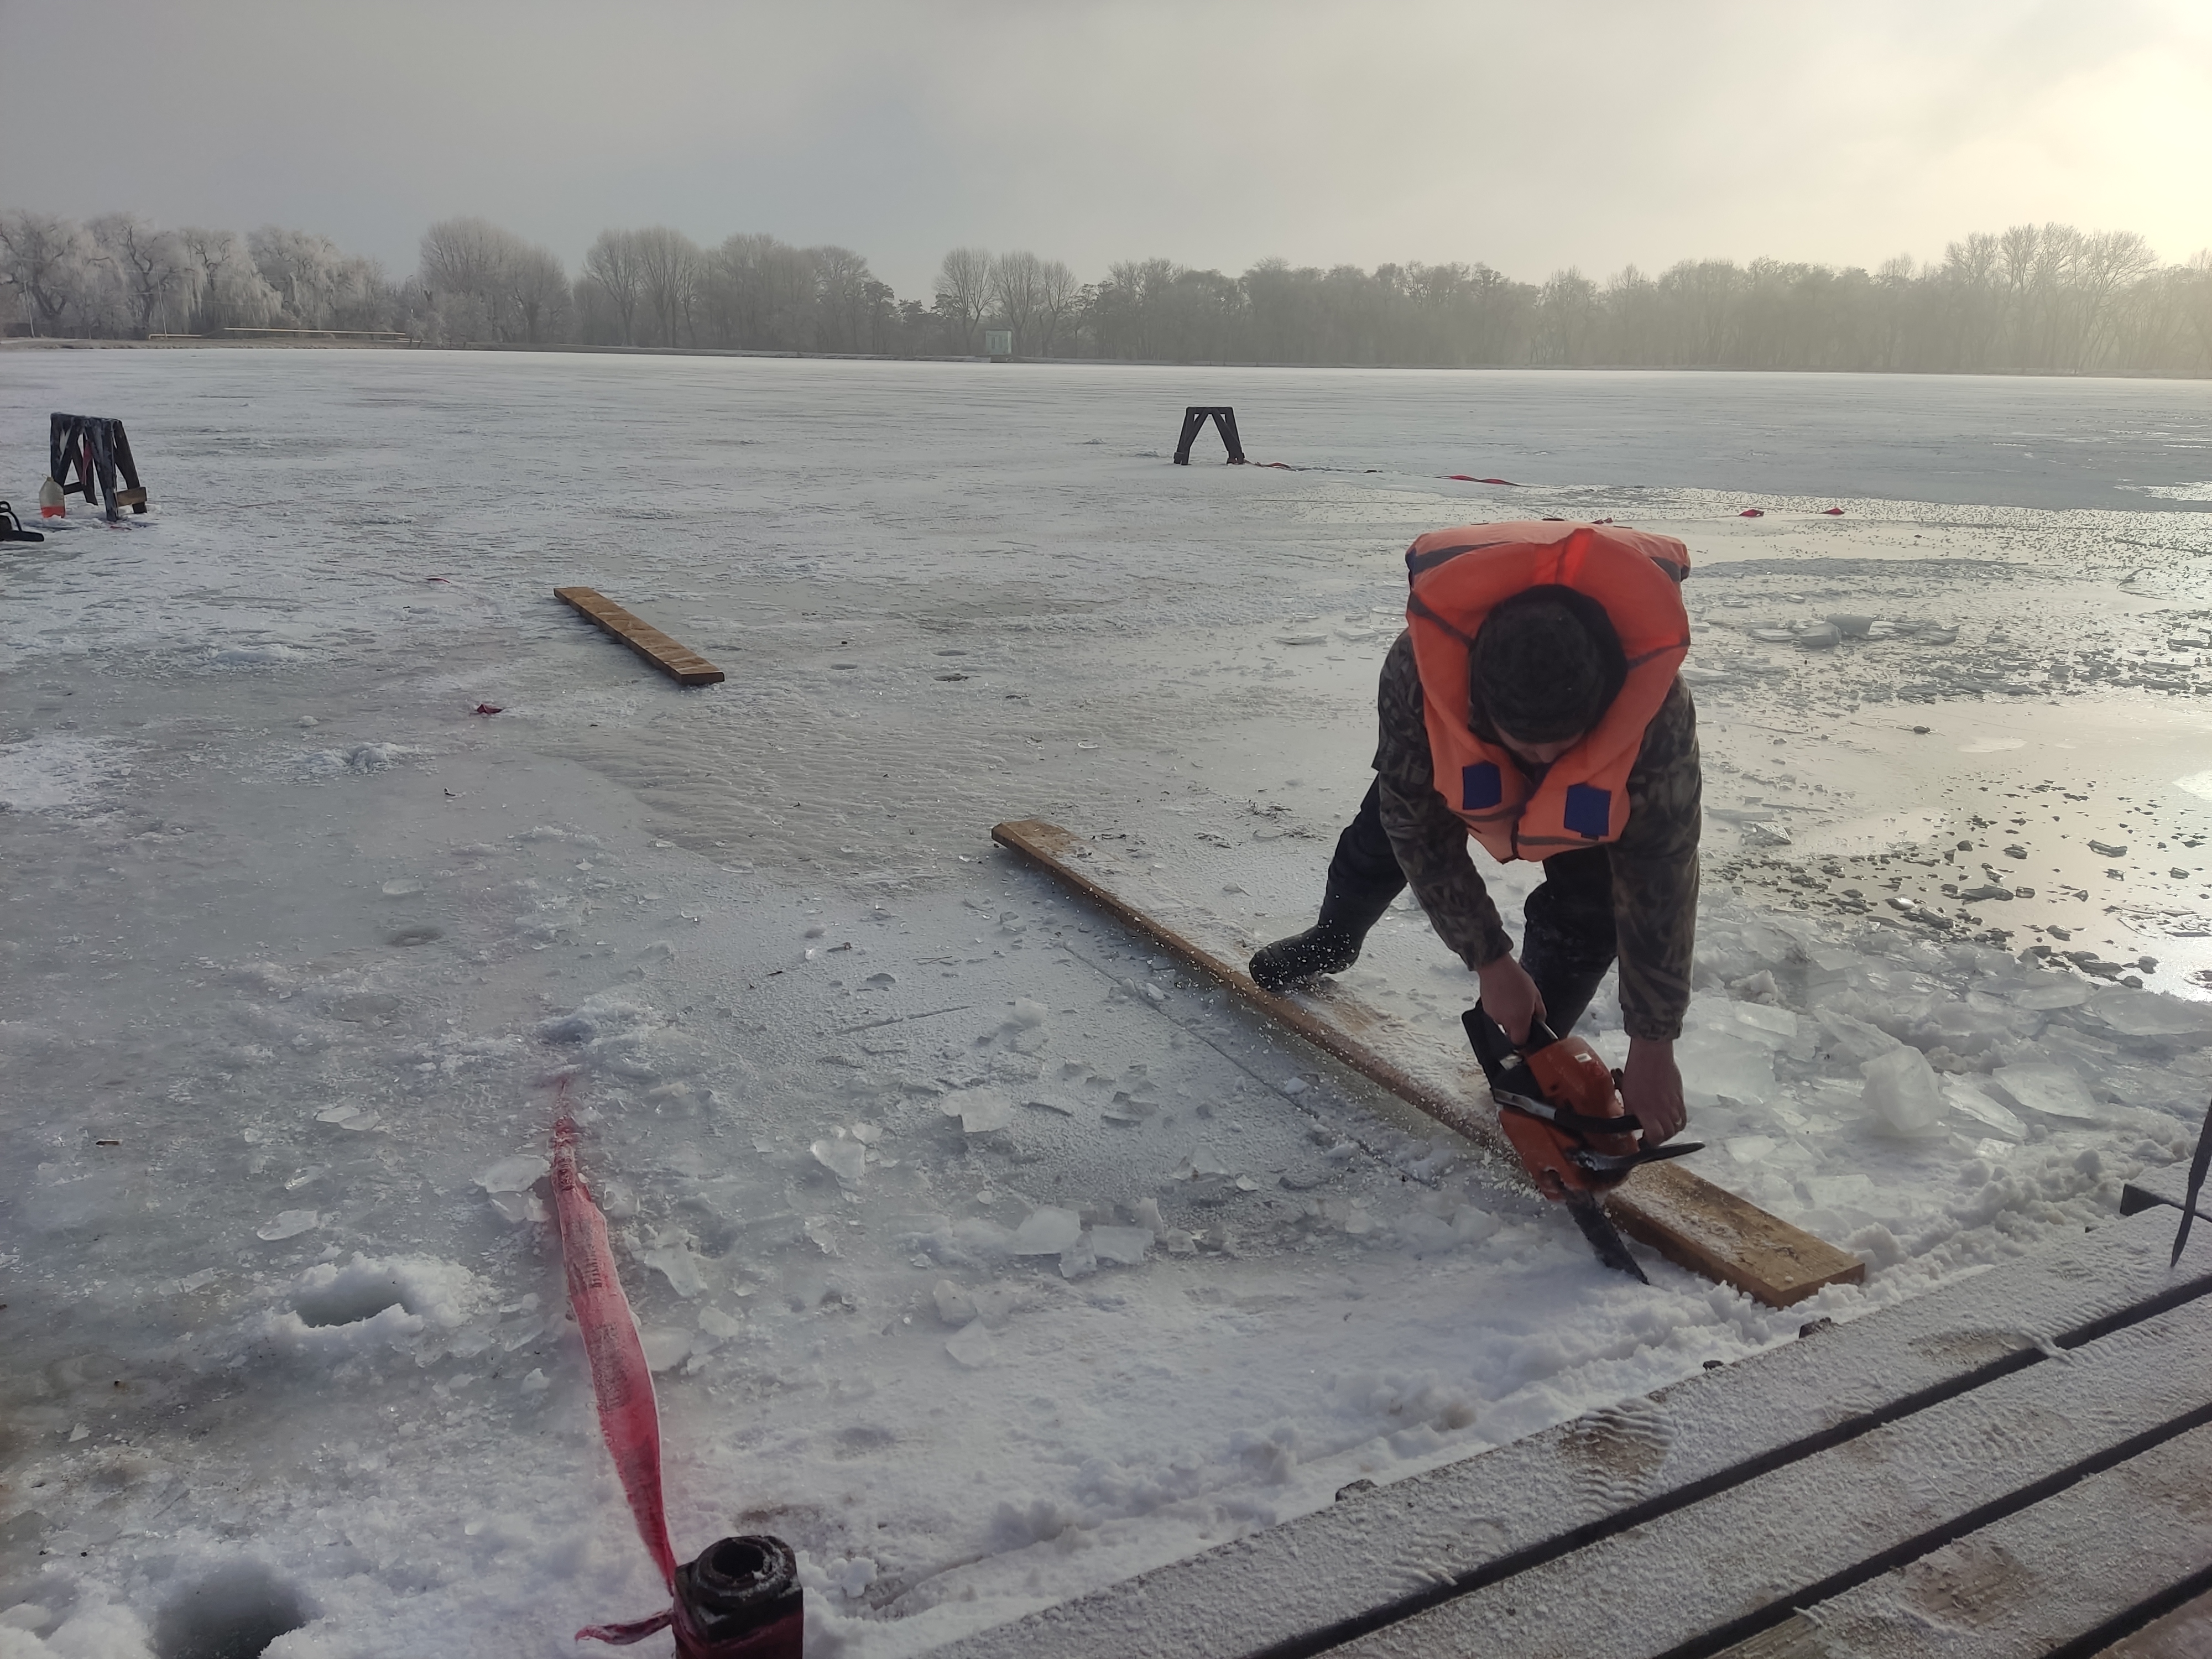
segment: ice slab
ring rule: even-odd
[[[547,1157],[541,1154],[518,1154],[496,1161],[477,1176],[475,1183],[488,1194],[495,1194],[520,1193],[527,1189],[548,1172],[550,1164]]]
[[[1005,1128],[1012,1120],[1017,1108],[1011,1097],[995,1089],[978,1088],[956,1091],[941,1097],[938,1103],[940,1112],[959,1119],[965,1133],[977,1134]]]
[[[1011,1248],[1013,1255],[1056,1255],[1073,1246],[1083,1233],[1079,1215],[1073,1210],[1045,1205],[1033,1211],[1015,1231]]]
[[[1944,1097],[1953,1109],[1978,1123],[2020,1142],[2027,1139],[2027,1126],[2016,1115],[1972,1085],[1953,1078],[1943,1084]]]
[[[2050,1116],[2083,1121],[2100,1121],[2105,1115],[2078,1075],[2066,1067],[2055,1064],[2030,1062],[1999,1066],[1992,1074],[1995,1080],[2021,1107]]]
[[[2047,972],[2033,976],[2027,985],[2009,996],[2015,1006],[2027,1010],[2048,1011],[2081,1006],[2088,1000],[2092,988],[2084,981],[2069,974]]]
[[[1725,1100],[1742,1105],[1761,1105],[1772,1096],[1776,1085],[1771,1050],[1762,1042],[1753,1042],[1728,1032],[1706,1029],[1689,1030],[1675,1045],[1674,1058],[1683,1079],[1686,1100],[1692,1108],[1714,1106]]]
[[[1091,1229],[1092,1249],[1098,1260],[1122,1265],[1134,1266],[1142,1263],[1154,1237],[1151,1229],[1141,1227],[1097,1225]]]
[[[1791,1010],[1753,1002],[1736,1001],[1719,997],[1701,997],[1692,1000],[1686,1018],[1692,1026],[1736,1037],[1777,1051],[1795,1042],[1799,1034],[1799,1018]]]
[[[814,1141],[810,1147],[811,1156],[843,1182],[856,1182],[862,1179],[866,1170],[866,1146],[858,1139],[826,1138]]]
[[[1937,1132],[1946,1107],[1944,1096],[1927,1058],[1917,1049],[1903,1046],[1861,1065],[1863,1103],[1893,1134],[1920,1139]]]
[[[996,1357],[998,1344],[980,1317],[971,1321],[944,1344],[947,1353],[963,1368],[973,1370],[988,1366]]]
[[[2154,992],[2118,988],[2103,991],[2086,999],[2087,1010],[2120,1035],[2136,1037],[2212,1037],[2212,1006]]]

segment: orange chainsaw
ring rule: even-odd
[[[1528,1042],[1517,1048],[1479,1005],[1463,1013],[1462,1021],[1500,1110],[1501,1127],[1540,1194],[1565,1206],[1603,1263],[1649,1282],[1602,1207],[1601,1195],[1624,1181],[1636,1167],[1702,1150],[1701,1142],[1646,1148],[1639,1145],[1642,1125],[1626,1111],[1620,1093],[1620,1075],[1580,1036],[1560,1036],[1540,1019],[1532,1023]]]

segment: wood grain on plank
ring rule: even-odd
[[[2099,1659],[2206,1659],[2212,1649],[2212,1428],[2201,1428],[2174,1438],[1810,1609],[1825,1645],[1811,1651],[1820,1659],[1861,1655],[1940,1652],[1947,1659],[2014,1659],[2014,1656],[2097,1653]],[[2115,1627],[2141,1626],[2132,1634],[2112,1641]],[[2141,1621],[2170,1607],[2174,1611],[2143,1627]]]
[[[697,653],[590,587],[574,586],[555,588],[555,596],[660,670],[686,685],[700,685],[723,682],[725,674]]]
[[[1513,1160],[1480,1071],[1471,1060],[1454,1066],[1451,1079],[1441,1085],[1384,1056],[1376,1045],[1404,1035],[1395,1021],[1334,986],[1291,998],[1267,993],[1243,970],[1125,897],[1126,873],[1097,845],[1042,820],[1019,820],[994,825],[993,839],[1028,858],[1226,989],[1231,995],[1469,1139]],[[1830,1284],[1862,1282],[1863,1262],[1673,1163],[1641,1169],[1608,1198],[1607,1209],[1622,1230],[1689,1269],[1733,1286],[1771,1306],[1790,1306]]]
[[[1646,1659],[1684,1648],[1703,1651],[1901,1570],[1911,1595],[1917,1563],[1926,1594],[1916,1611],[1944,1620],[1946,1572],[1927,1567],[1965,1534],[2025,1515],[2100,1468],[2134,1459],[2154,1465],[2176,1437],[2212,1420],[2212,1311],[2199,1299],[2073,1349],[2063,1362],[2033,1364],[1542,1565],[1485,1586],[1341,1646],[1346,1659],[1411,1659],[1479,1652],[1487,1659]],[[1955,1620],[1963,1620],[1976,1599],[2046,1601],[2046,1590],[2027,1573],[2006,1581],[2002,1555],[1986,1559],[1990,1578],[1977,1589],[1973,1552],[1960,1551],[1960,1569],[1948,1574]],[[2097,1629],[2106,1613],[2076,1607],[2043,1623],[2073,1636]],[[2197,1516],[2190,1571],[2202,1569],[2212,1528],[2212,1511]],[[1652,1587],[1658,1593],[1623,1599],[1590,1595],[1591,1585]],[[1668,1425],[1628,1421],[1664,1455]],[[1832,1640],[1837,1620],[1819,1618],[1835,1652],[1881,1650]],[[2035,1642],[1975,1652],[2043,1653],[2050,1648]]]
[[[1831,1448],[1846,1454],[1876,1428],[2021,1370],[2045,1367],[2044,1341],[2068,1352],[2149,1309],[2212,1296],[2212,1237],[2193,1239],[2179,1273],[2166,1268],[2170,1220],[2141,1216],[2106,1224],[1905,1301],[1459,1462],[1340,1499],[1329,1507],[953,1644],[942,1659],[1247,1659],[1254,1654],[1313,1653],[1380,1620],[1408,1615],[1462,1588],[1509,1577],[1521,1563],[1573,1555],[1637,1504],[1639,1522],[1730,1486],[1760,1480]],[[1784,1645],[1759,1659],[1807,1659]],[[1642,1582],[1663,1596],[1665,1575]]]

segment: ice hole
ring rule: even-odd
[[[154,1630],[156,1659],[257,1659],[276,1638],[309,1622],[297,1591],[258,1564],[243,1564],[219,1570],[173,1600],[160,1613]]]
[[[417,1310],[408,1304],[404,1290],[395,1276],[347,1273],[329,1284],[300,1292],[293,1304],[305,1326],[318,1328],[343,1326],[370,1319],[395,1305],[411,1314]]]

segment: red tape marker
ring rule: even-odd
[[[676,1564],[665,1523],[656,1397],[635,1323],[621,1287],[605,1221],[577,1168],[575,1124],[564,1109],[554,1127],[550,1178],[571,1304],[587,1357],[602,1431],[644,1544],[672,1594]],[[655,1619],[632,1625],[588,1627],[577,1637],[627,1644],[669,1625],[673,1613],[665,1612]]]
[[[721,1539],[691,1563],[677,1565],[665,1522],[657,1401],[634,1316],[622,1289],[605,1221],[577,1167],[577,1127],[566,1111],[566,1080],[559,1086],[562,1109],[553,1130],[550,1179],[572,1310],[587,1355],[601,1429],[642,1540],[671,1592],[672,1607],[645,1620],[583,1627],[575,1638],[629,1646],[672,1626],[678,1659],[801,1659],[804,1604],[793,1553],[781,1540],[763,1535]]]

